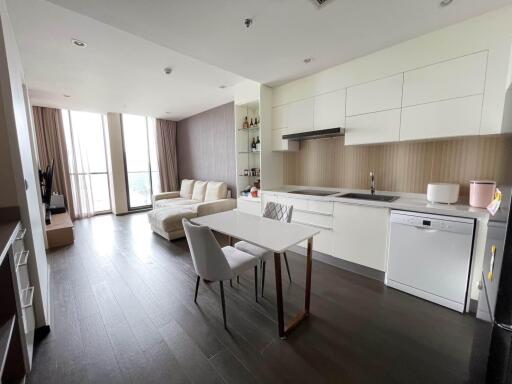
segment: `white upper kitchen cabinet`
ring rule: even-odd
[[[274,107],[272,110],[272,130],[287,128],[288,126],[288,119],[289,109],[288,105],[281,105],[283,106]]]
[[[400,137],[400,121],[401,109],[394,109],[385,111],[378,112],[354,116],[347,116],[346,120],[345,141],[345,145],[370,144],[398,141]]]
[[[341,128],[345,126],[345,111],[346,89],[341,90],[316,96],[314,103],[314,130],[321,130],[340,127]]]
[[[487,61],[487,51],[484,51],[449,60],[417,69],[405,72],[404,76],[403,97],[403,106],[409,106],[455,98],[479,94],[484,92]]]
[[[314,113],[315,97],[310,98],[293,102],[288,105],[288,127],[291,133],[297,133],[314,130]]]
[[[347,88],[346,103],[346,115],[349,116],[364,114],[374,112],[400,108],[402,99],[403,75],[401,72],[400,74],[373,81]]]
[[[402,113],[400,133],[400,141],[413,140],[471,135],[478,135],[480,127],[483,95],[471,96],[424,104],[403,108]]]
[[[389,216],[389,209],[385,208],[379,208],[353,204],[338,203],[334,202],[334,209],[333,232],[333,256],[345,260],[381,271],[385,272],[388,248]]]
[[[272,130],[272,151],[299,151],[299,142],[292,140],[286,140],[282,139],[282,136],[290,133],[288,128]]]

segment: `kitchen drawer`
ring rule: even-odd
[[[333,220],[332,216],[322,215],[301,211],[293,212],[292,218],[292,222],[295,222],[299,224],[311,225],[321,229],[332,229],[332,224]]]
[[[279,196],[278,201],[279,203],[287,205],[292,205],[294,210],[292,214],[292,216],[294,216],[296,211],[298,210],[307,211],[308,209],[308,200],[304,199],[290,198],[292,197],[283,196]]]
[[[320,213],[328,215],[332,215],[333,213],[333,202],[329,201],[328,201],[309,200],[308,207],[309,210],[316,213]]]

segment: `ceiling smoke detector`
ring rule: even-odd
[[[452,0],[443,0],[440,2],[440,6],[443,7],[445,7],[449,5],[454,1]]]
[[[78,39],[72,38],[71,40],[72,44],[73,44],[78,47],[83,48],[87,47],[87,43],[83,41]]]
[[[319,7],[320,7],[324,5],[328,2],[330,2],[330,0],[311,0]]]

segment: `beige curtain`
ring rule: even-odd
[[[54,174],[53,178],[52,191],[63,194],[66,200],[69,214],[72,219],[75,219],[72,192],[70,178],[66,144],[61,110],[52,108],[41,107],[33,106],[33,113],[37,144],[39,159],[39,167],[43,170],[54,160]]]
[[[173,191],[177,191],[179,186],[178,181],[177,150],[177,133],[176,122],[168,120],[156,119],[156,135],[159,169],[162,192]]]

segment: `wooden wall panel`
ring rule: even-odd
[[[512,136],[498,135],[434,141],[393,143],[376,145],[344,146],[344,138],[340,137],[303,141],[298,152],[291,152],[284,155],[284,184],[365,189],[369,188],[369,174],[372,170],[376,175],[378,189],[388,191],[425,193],[428,182],[438,181],[447,182],[456,182],[461,184],[461,195],[468,196],[468,180],[473,179],[491,179],[501,183],[512,183]]]
[[[184,179],[223,181],[227,183],[233,194],[236,190],[235,144],[234,113],[234,103],[228,103],[177,122],[177,142],[179,178]]]

